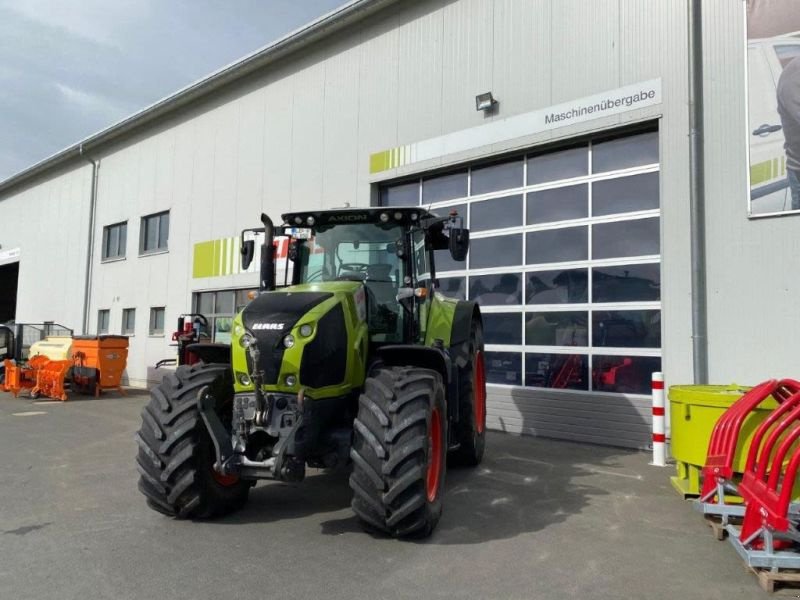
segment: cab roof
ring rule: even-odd
[[[314,227],[364,223],[396,223],[404,225],[408,225],[431,219],[435,219],[440,216],[418,206],[409,206],[407,207],[376,207],[335,209],[286,213],[282,215],[284,224],[290,226],[310,226]]]

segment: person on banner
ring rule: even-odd
[[[796,57],[789,62],[783,70],[777,85],[777,97],[778,109],[785,141],[784,145],[786,157],[787,179],[791,194],[791,210],[800,210],[800,57]]]

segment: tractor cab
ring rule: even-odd
[[[433,296],[435,277],[434,251],[449,249],[455,260],[464,260],[469,245],[469,233],[463,227],[463,220],[456,213],[443,217],[418,207],[347,209],[283,214],[283,225],[275,229],[275,235],[288,239],[288,248],[284,254],[286,263],[275,268],[286,275],[286,282],[294,285],[349,281],[363,284],[366,315],[371,343],[378,344],[417,343],[424,339],[427,312],[426,307]],[[247,250],[248,241],[243,243],[244,267],[248,266],[254,249]]]

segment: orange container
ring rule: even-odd
[[[85,385],[94,379],[94,391],[96,396],[104,389],[116,389],[124,394],[121,385],[121,379],[127,363],[128,347],[129,341],[127,336],[105,335],[98,336],[76,336],[73,341],[73,378],[78,380]]]

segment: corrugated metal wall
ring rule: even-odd
[[[255,225],[262,209],[274,216],[289,209],[369,204],[378,178],[369,176],[370,153],[485,123],[487,118],[474,110],[474,95],[490,89],[500,101],[498,119],[660,76],[664,100],[661,105],[430,161],[413,169],[426,169],[641,120],[660,119],[663,289],[664,367],[670,382],[687,381],[691,378],[686,43],[686,3],[682,0],[601,0],[588,9],[585,0],[407,0],[253,78],[103,154],[96,228],[125,219],[129,222],[127,260],[101,265],[97,245],[91,327],[99,308],[111,308],[111,331],[118,330],[122,307],[137,306],[141,332],[133,339],[129,373],[132,383],[142,383],[150,377],[147,366],[170,353],[167,339],[145,335],[149,306],[167,306],[167,330],[177,314],[190,308],[191,291],[253,285],[253,275],[191,279],[192,245],[197,242],[236,235],[241,228]],[[796,242],[791,236],[791,219],[748,222],[745,217],[744,103],[740,1],[708,0],[706,6],[707,160],[708,168],[712,375],[717,379],[752,379],[772,370],[765,352],[755,358],[742,347],[764,331],[792,321],[794,283],[790,276]],[[494,390],[490,396],[489,418],[493,427],[596,442],[638,446],[646,445],[649,422],[647,400],[626,397]],[[170,253],[142,258],[137,256],[139,219],[146,213],[171,210]],[[64,183],[47,183],[0,204],[0,232],[9,219],[20,219],[22,203],[47,212],[47,187]],[[22,264],[19,304],[33,308],[43,287]],[[742,290],[750,281],[775,286],[781,305],[765,309],[763,294]],[[788,370],[793,342],[786,340],[769,343]],[[411,173],[407,167],[383,174],[389,178]]]
[[[0,243],[3,251],[21,248],[16,315],[17,322],[38,323],[45,321],[54,321],[79,330],[82,320],[85,276],[89,229],[89,201],[91,182],[91,165],[83,166],[55,175],[0,201]]]

